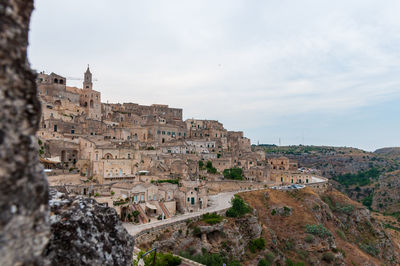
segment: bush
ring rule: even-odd
[[[250,251],[254,253],[258,250],[263,250],[265,247],[265,239],[261,237],[260,238],[254,239],[249,243],[249,247]]]
[[[362,250],[363,250],[369,254],[375,257],[379,255],[379,250],[375,245],[371,244],[361,244],[360,246]]]
[[[294,262],[290,259],[288,257],[285,262],[286,266],[305,266],[305,263],[303,262]]]
[[[251,208],[247,205],[241,197],[237,195],[235,195],[233,200],[232,201],[232,207],[226,211],[226,216],[231,217],[240,217],[245,214],[249,212],[250,212]]]
[[[151,183],[155,184],[158,183],[169,183],[178,185],[179,183],[179,179],[166,179],[164,180],[151,180]]]
[[[270,264],[264,259],[260,259],[259,263],[258,261],[258,266],[268,266],[272,264]]]
[[[98,197],[100,196],[99,193],[94,193],[96,194],[93,196]]]
[[[370,195],[366,197],[362,200],[362,204],[370,209],[372,205],[373,199],[373,194],[370,194]]]
[[[319,224],[320,225],[311,224],[313,225],[308,224],[307,223],[305,232],[314,235],[316,235],[320,237],[326,237],[331,236],[331,232],[327,230],[324,226]]]
[[[311,235],[307,235],[304,240],[306,241],[304,242],[311,243],[314,241],[314,237]]]
[[[204,162],[200,160],[198,163],[199,167],[200,170],[204,169]]]
[[[201,232],[200,228],[196,226],[193,230],[193,235],[196,236],[200,235],[201,233]]]
[[[268,252],[265,256],[265,259],[268,264],[269,262],[269,265],[272,265],[274,261],[275,257],[275,256],[272,252]]]
[[[115,195],[115,192],[113,191],[111,191],[111,195]]]
[[[324,253],[322,257],[322,261],[323,260],[329,263],[333,262],[335,258],[334,254],[333,254],[329,252],[325,253]]]
[[[177,266],[181,264],[182,262],[181,258],[175,256],[170,253],[165,253],[157,252],[155,265],[158,266]],[[145,263],[145,266],[148,266],[153,265],[154,252],[150,254],[146,255],[143,259]],[[142,251],[138,253],[138,258],[145,253]],[[134,261],[134,265],[137,265],[138,260]]]
[[[348,240],[347,239],[345,235],[344,232],[338,229],[337,228],[336,232],[339,237],[344,240]]]
[[[223,172],[224,178],[236,180],[243,180],[243,170],[239,168],[231,168],[229,169],[225,169]]]
[[[343,175],[334,176],[333,179],[343,185],[348,186],[352,185],[363,186],[369,185],[371,183],[371,179],[375,179],[379,177],[380,173],[380,171],[373,167],[366,171],[360,171],[356,174],[352,174],[348,173]]]
[[[337,204],[335,210],[338,212],[344,213],[348,215],[349,215],[354,211],[355,207],[353,205],[347,204]]]
[[[211,213],[207,213],[202,216],[202,221],[203,221],[209,224],[216,224],[221,222],[223,218],[223,217],[215,213],[209,214]]]

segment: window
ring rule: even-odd
[[[54,132],[57,132],[57,125],[54,125]]]
[[[190,198],[188,196],[187,201],[188,202],[190,202]]]

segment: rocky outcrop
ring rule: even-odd
[[[42,265],[43,261],[41,256],[42,250],[48,240],[49,229],[47,205],[48,197],[48,187],[38,159],[38,151],[35,147],[36,141],[34,135],[38,127],[40,115],[40,105],[36,95],[35,74],[30,68],[27,59],[27,50],[29,23],[31,12],[33,8],[33,1],[27,0],[5,0],[0,2],[0,138],[0,265]]]
[[[153,245],[165,251],[171,251],[177,254],[182,251],[189,251],[194,254],[201,254],[205,249],[207,252],[216,253],[225,252],[230,257],[241,257],[244,253],[251,240],[260,237],[262,230],[262,228],[258,221],[257,217],[249,214],[244,216],[233,221],[229,222],[226,220],[214,225],[196,225],[196,223],[189,225],[190,229],[188,229],[187,233],[181,232],[174,232],[164,240],[156,241]]]
[[[132,260],[132,252],[134,244],[134,239],[126,231],[122,224],[119,220],[115,210],[97,203],[94,199],[86,198],[81,196],[75,197],[69,197],[63,193],[51,190],[49,203],[51,211],[50,221],[51,223],[51,237],[49,242],[44,251],[43,255],[50,261],[52,265],[130,265]]]

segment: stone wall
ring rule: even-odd
[[[223,192],[229,192],[241,190],[256,189],[260,189],[265,188],[265,184],[263,183],[248,181],[247,181],[225,180],[223,181],[209,181],[207,182],[207,186],[209,189],[210,194],[215,194]]]
[[[174,231],[178,231],[180,230],[185,231],[190,221],[198,221],[201,217],[204,214],[198,214],[197,216],[193,217],[189,217],[186,219],[178,221],[160,225],[152,227],[152,228],[144,230],[135,235],[135,242],[136,246],[147,243],[150,243],[154,241],[161,235],[168,232]],[[226,211],[228,208],[215,212],[216,213],[220,215],[225,215]]]

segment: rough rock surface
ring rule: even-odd
[[[49,259],[52,265],[130,265],[132,261],[132,253],[134,242],[133,237],[129,235],[119,220],[115,210],[98,203],[93,199],[80,196],[74,197],[69,197],[63,193],[52,190],[50,193],[50,199],[49,203],[51,211],[50,221],[52,234],[49,242],[44,251],[44,255]]]
[[[196,226],[199,230],[200,234],[195,234],[192,227],[185,236],[184,232],[175,232],[164,240],[156,241],[153,245],[164,251],[172,251],[176,253],[190,249],[192,253],[201,254],[203,249],[213,253],[220,253],[222,249],[225,252],[231,257],[239,257],[243,255],[250,241],[261,236],[262,228],[255,216],[251,215],[245,215],[244,217],[238,218],[233,222],[229,223],[225,220],[218,224],[214,225],[204,226],[205,225]]]
[[[36,95],[35,74],[30,68],[27,58],[27,51],[29,23],[31,12],[33,8],[33,1],[27,0],[0,0],[0,7],[0,265],[43,265],[41,253],[48,240],[49,229],[47,204],[48,198],[48,190],[47,183],[38,160],[38,152],[36,148],[34,135],[38,127],[40,116],[40,105]]]

